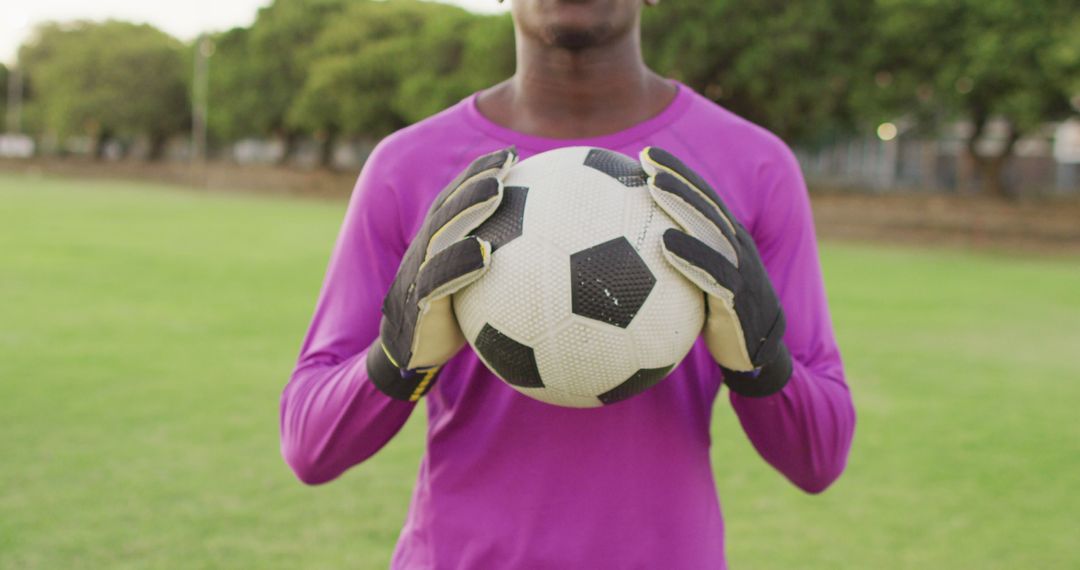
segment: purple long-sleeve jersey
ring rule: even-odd
[[[515,144],[522,158],[557,147],[579,145],[608,148],[634,157],[648,144],[673,152],[712,184],[731,211],[753,235],[788,320],[784,339],[794,360],[792,379],[780,392],[763,398],[729,397],[744,430],[761,456],[798,487],[812,493],[825,489],[844,469],[856,419],[827,307],[807,191],[794,155],[777,137],[718,106],[681,83],[675,98],[659,115],[615,134],[584,139],[551,139],[521,134],[494,123],[478,112],[475,93],[447,110],[383,139],[364,166],[353,193],[299,359],[281,402],[282,454],[299,478],[310,485],[329,481],[374,454],[398,432],[417,404],[389,399],[374,387],[365,369],[366,348],[377,338],[381,305],[410,239],[418,230],[435,195],[476,156]],[[697,569],[725,567],[723,524],[709,457],[711,411],[722,384],[722,375],[700,338],[683,362],[661,383],[628,401],[596,409],[568,409],[544,404],[517,393],[488,371],[468,346],[447,364],[426,399],[428,416],[427,448],[421,462],[408,515],[393,557],[393,569],[552,568],[626,569],[631,568]]]

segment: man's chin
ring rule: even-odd
[[[594,47],[602,43],[608,34],[607,26],[587,28],[572,26],[560,26],[556,25],[549,27],[546,34],[549,44],[555,47],[572,51],[580,51]]]

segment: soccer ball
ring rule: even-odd
[[[704,294],[668,264],[661,250],[662,234],[676,224],[650,199],[645,174],[638,161],[613,151],[586,147],[565,147],[534,156],[513,166],[504,182],[504,197],[497,211],[472,233],[490,242],[493,250],[489,272],[453,296],[454,311],[465,337],[487,367],[518,392],[550,404],[582,408],[612,404],[638,394],[662,380],[689,351],[703,326]]]

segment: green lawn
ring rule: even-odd
[[[308,489],[295,480],[278,454],[277,404],[306,326],[345,204],[202,194],[159,185],[0,176],[0,568],[385,568],[404,515],[423,443],[421,414],[378,456],[328,486]],[[733,568],[1067,568],[1079,563],[1080,443],[1080,260],[826,244],[823,253],[832,307],[860,417],[847,474],[823,496],[804,496],[761,461],[743,436],[725,398],[717,403],[713,455],[728,528],[729,555]]]

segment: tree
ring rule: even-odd
[[[260,76],[253,62],[253,51],[250,45],[250,29],[238,27],[209,37],[215,47],[209,66],[208,97],[208,131],[211,138],[220,141],[233,141],[245,137],[271,134],[273,129],[269,126],[274,122],[264,103],[267,90],[260,82]]]
[[[105,142],[114,137],[147,136],[150,142],[150,159],[159,158],[168,137],[183,130],[189,122],[188,98],[184,80],[183,44],[151,26],[109,21],[104,23],[78,22],[64,24],[52,23],[40,26],[31,40],[20,49],[19,62],[33,88],[28,104],[40,127],[49,130],[62,139],[73,134],[89,135],[94,141],[94,157],[101,158]]]
[[[414,71],[403,78],[396,101],[398,112],[410,123],[423,119],[457,102],[471,93],[492,85],[512,75],[515,70],[513,25],[509,15],[493,16],[481,16],[470,14],[464,21],[446,17],[432,19],[424,29],[422,38],[407,56]]]
[[[288,122],[298,128],[320,133],[324,142],[323,164],[329,163],[329,150],[338,136],[381,137],[447,107],[473,91],[509,75],[513,69],[513,36],[509,18],[479,16],[448,5],[407,0],[391,2],[356,1],[321,33],[310,52],[311,69],[307,80],[289,112]]]
[[[1007,0],[877,0],[875,40],[864,53],[868,74],[862,90],[853,97],[864,116],[879,120],[905,114],[924,130],[932,131],[958,119],[969,121],[972,127],[967,137],[967,150],[975,164],[980,181],[987,194],[1004,197],[1010,193],[1001,175],[1018,139],[1052,120],[1063,118],[1070,113],[1070,97],[1080,92],[1076,77],[1080,77],[1080,19],[1075,2],[1056,0],[1031,0],[1022,4]],[[980,144],[992,119],[1002,119],[1007,132],[995,149]]]
[[[0,63],[0,105],[6,112],[7,108],[8,84],[10,72],[4,64]]]
[[[311,64],[312,45],[328,23],[346,21],[341,16],[347,6],[368,1],[353,2],[349,0],[275,0],[270,6],[260,9],[255,22],[247,35],[246,60],[247,69],[243,71],[247,89],[252,90],[257,101],[250,109],[254,112],[249,119],[255,134],[281,136],[287,146],[282,161],[288,160],[294,152],[296,143],[304,132],[288,119],[289,110],[307,82]],[[247,99],[253,96],[250,90],[241,97]],[[361,24],[354,21],[344,25]]]
[[[678,79],[736,113],[766,127],[787,140],[804,144],[821,141],[833,134],[849,132],[856,124],[847,100],[857,76],[858,55],[872,35],[872,6],[862,0],[835,0],[827,3],[807,0],[714,0],[707,2],[670,2],[645,12],[643,20],[643,48],[647,61],[660,72]]]
[[[395,111],[394,100],[402,75],[413,72],[399,59],[408,53],[429,15],[419,2],[375,2],[361,0],[353,3],[343,15],[322,31],[309,52],[311,64],[310,74],[290,109],[289,118],[292,123],[317,132],[336,134],[382,136],[409,123]],[[450,12],[458,9],[446,7]]]

